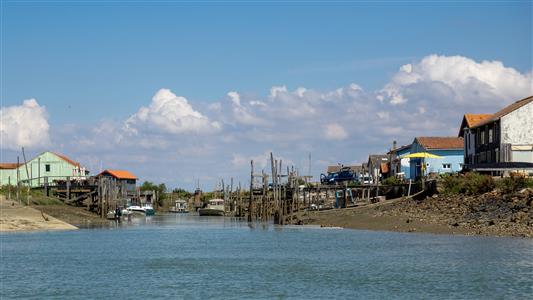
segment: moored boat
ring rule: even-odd
[[[144,204],[143,206],[139,206],[133,205],[135,206],[130,206],[126,209],[130,212],[136,214],[142,214],[148,216],[155,215],[155,210],[154,210],[152,205],[150,204]]]
[[[223,199],[211,199],[213,200],[209,200],[207,207],[198,209],[198,212],[200,216],[224,216],[225,212],[224,201]]]
[[[169,212],[176,213],[189,213],[187,201],[183,200],[176,200],[175,203],[176,204],[172,207],[170,207]]]

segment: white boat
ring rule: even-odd
[[[145,204],[142,206],[136,206],[136,205],[127,207],[129,208],[126,209],[132,213],[134,213],[143,214],[147,216],[150,216],[155,214],[155,210],[154,210],[152,205],[150,204]]]
[[[209,200],[207,207],[198,209],[198,212],[200,216],[224,216],[225,212],[224,201],[223,199],[211,199],[213,200]]]

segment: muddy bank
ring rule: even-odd
[[[0,199],[0,232],[34,231],[65,230],[75,230],[77,227],[67,223],[52,216],[35,209],[31,207],[23,206],[13,201],[8,201],[2,196]]]
[[[101,218],[95,214],[86,210],[85,208],[80,207],[76,207],[65,205],[44,205],[40,206],[31,206],[34,208],[54,217],[77,227],[81,228],[85,228],[104,227],[109,226],[110,222],[109,220]]]
[[[524,189],[516,193],[507,195],[502,194],[498,191],[494,191],[478,196],[450,195],[438,195],[421,200],[407,199],[401,199],[347,209],[316,212],[306,212],[298,214],[296,221],[303,224],[313,224],[325,226],[338,226],[346,228],[411,232],[419,232],[453,234],[505,236],[527,237],[533,239],[533,189]]]

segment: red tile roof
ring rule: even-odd
[[[100,175],[108,174],[118,179],[138,179],[137,177],[128,171],[124,170],[112,170],[108,169],[103,171],[99,174],[96,176],[102,176]]]
[[[11,163],[0,163],[0,169],[16,169],[17,167],[22,165],[23,164]]]
[[[478,127],[492,122],[497,120],[506,115],[532,102],[533,100],[533,95],[528,97],[520,100],[502,109],[494,114],[489,118],[485,119],[481,122],[473,126],[474,127]]]
[[[421,145],[426,149],[464,149],[464,141],[462,137],[417,137],[416,139],[420,145]]]
[[[66,162],[78,167],[80,167],[80,163],[74,161],[69,158],[68,157],[58,153],[54,152],[51,152],[55,155],[66,161]]]

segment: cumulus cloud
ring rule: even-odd
[[[233,91],[226,94],[230,98],[232,105],[233,117],[236,122],[244,124],[253,125],[258,125],[265,124],[264,120],[251,113],[249,108],[242,104],[241,103],[240,97],[239,93]],[[249,104],[252,106],[254,105]]]
[[[523,74],[512,68],[504,66],[501,61],[487,61],[477,62],[472,59],[461,56],[448,56],[430,55],[415,63],[403,65],[386,86],[378,92],[377,99],[395,105],[401,105],[422,94],[435,94],[447,97],[446,101],[463,104],[472,103],[490,104],[513,101],[520,99],[533,93],[533,79],[531,73]]]
[[[395,140],[402,144],[411,143],[415,136],[434,135],[456,135],[462,115],[466,113],[490,113],[533,93],[531,73],[521,73],[498,62],[478,62],[466,57],[430,55],[400,68],[381,89],[368,91],[355,82],[327,90],[318,90],[308,87],[274,86],[262,96],[252,95],[233,90],[209,103],[189,101],[165,89],[158,91],[148,106],[142,107],[126,121],[91,127],[95,139],[118,140],[113,151],[121,154],[112,157],[114,161],[123,160],[125,169],[149,150],[151,154],[146,162],[154,165],[154,176],[167,172],[164,176],[182,182],[208,174],[210,178],[233,177],[248,181],[250,160],[254,160],[257,169],[269,168],[270,148],[276,157],[283,157],[283,163],[294,162],[299,170],[308,170],[308,153],[313,153],[312,169],[315,177],[324,170],[325,164],[349,163],[366,161],[369,153],[385,153]],[[80,147],[86,149],[92,145],[88,137]],[[158,177],[144,177],[148,180],[158,181]],[[130,155],[129,159],[121,157]],[[120,137],[114,139],[110,135]]]
[[[44,106],[40,106],[35,99],[23,100],[23,105],[4,107],[0,108],[0,122],[1,148],[16,150],[22,147],[30,147],[39,148],[47,146],[50,142],[48,116]]]
[[[332,140],[341,140],[345,139],[349,136],[348,135],[346,131],[341,125],[336,123],[331,123],[333,124],[326,124],[324,132],[325,138]]]
[[[177,96],[168,89],[160,89],[154,96],[149,106],[141,108],[125,122],[125,130],[131,133],[137,134],[141,128],[147,128],[157,132],[161,131],[172,134],[203,133],[209,133],[217,131],[221,129],[221,124],[215,121],[211,121],[204,115],[193,109],[186,98]]]

